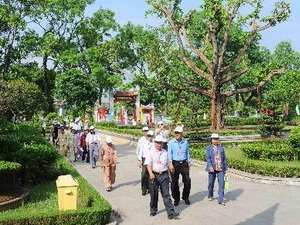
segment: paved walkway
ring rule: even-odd
[[[149,212],[149,203],[150,199],[149,195],[142,196],[140,186],[140,169],[137,165],[135,153],[136,149],[135,142],[117,137],[114,137],[114,141],[117,147],[119,158],[117,166],[117,176],[113,191],[107,192],[104,187],[102,177],[102,172],[99,166],[94,170],[88,163],[77,162],[73,164],[82,176],[101,193],[101,195],[111,203],[115,215],[112,219],[110,224],[134,225],[167,224],[181,224],[188,225],[211,224],[234,225],[296,225],[300,223],[300,215],[299,211],[300,203],[300,186],[295,185],[269,184],[265,184],[257,182],[251,182],[244,179],[240,179],[236,174],[228,173],[231,183],[231,189],[225,193],[226,202],[226,206],[219,205],[216,200],[211,202],[207,200],[207,175],[202,164],[193,164],[191,171],[192,187],[190,197],[191,205],[187,206],[182,200],[175,209],[181,213],[177,220],[168,220],[161,196],[159,196],[159,209],[158,214],[154,217],[150,217]],[[104,140],[104,134],[100,134],[101,140]],[[182,192],[182,185],[180,189]]]

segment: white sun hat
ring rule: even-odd
[[[181,126],[177,126],[174,131],[175,132],[177,132],[182,133],[183,131],[183,127]]]
[[[154,136],[154,132],[151,130],[150,129],[147,133],[148,136]]]
[[[219,134],[216,133],[212,133],[211,138],[211,139],[215,138],[213,139],[219,139]]]
[[[141,129],[144,131],[148,131],[150,129],[146,126]]]
[[[159,135],[157,135],[154,140],[156,142],[165,142],[165,138],[163,136]]]
[[[106,140],[106,143],[112,143],[113,141],[111,136],[107,136],[105,140]]]

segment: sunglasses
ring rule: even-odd
[[[175,132],[175,134],[181,134],[181,132]]]

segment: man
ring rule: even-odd
[[[68,137],[65,133],[65,131],[63,127],[60,127],[60,132],[58,134],[57,142],[55,142],[59,145],[60,149],[60,154],[64,156],[67,156],[67,145]]]
[[[169,192],[169,185],[170,175],[168,169],[168,154],[166,150],[161,147],[165,141],[165,140],[161,135],[157,135],[154,140],[154,148],[151,149],[145,160],[145,165],[147,165],[147,169],[149,174],[149,180],[150,202],[150,216],[155,216],[157,212],[158,208],[158,193],[160,189],[164,204],[164,205],[168,215],[168,219],[175,219],[178,217],[179,213],[174,210],[174,206],[171,199]]]
[[[68,138],[68,143],[67,148],[68,146],[68,151],[70,154],[69,156],[71,161],[75,162],[77,159],[77,153],[79,146],[77,134],[77,132],[76,128],[72,127],[71,129],[71,133]]]
[[[174,200],[174,205],[177,206],[180,200],[180,192],[178,182],[180,173],[181,175],[184,186],[182,194],[182,198],[188,206],[190,202],[189,198],[191,186],[191,181],[189,173],[190,165],[189,167],[190,161],[190,156],[188,142],[183,136],[183,126],[177,126],[174,131],[175,133],[175,137],[169,141],[168,146],[168,154],[170,165],[169,163],[170,170],[172,174],[172,179],[171,186],[172,196]]]
[[[153,140],[154,132],[150,130],[150,131],[147,132],[146,137],[146,141],[143,141],[140,147],[140,149],[137,157],[138,159],[138,165],[141,169],[142,167],[141,176],[141,183],[142,195],[144,196],[147,194],[148,190],[148,183],[149,175],[147,170],[147,166],[144,164],[145,160],[146,157],[149,153],[153,146]]]
[[[139,139],[137,143],[136,155],[138,155],[141,147],[143,144],[143,143],[147,141],[146,135],[147,137],[147,133],[149,130],[150,129],[146,126],[142,128],[142,135],[144,135],[140,138]]]
[[[169,135],[171,132],[171,128],[170,126],[168,130],[165,129],[165,125],[164,125],[163,121],[159,121],[157,124],[157,129],[155,131],[155,136],[160,135],[163,137],[164,137],[165,141],[163,147],[165,149],[167,149],[167,147]]]
[[[90,131],[87,135],[86,140],[89,149],[88,149],[90,156],[90,162],[93,169],[96,167],[96,164],[98,160],[99,156],[99,150],[100,140],[99,136],[97,132],[95,132],[95,128],[94,126],[90,126]]]

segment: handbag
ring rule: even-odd
[[[224,179],[225,185],[224,183],[225,190],[229,190],[230,188],[230,184],[229,179],[227,174],[225,174]]]

